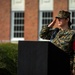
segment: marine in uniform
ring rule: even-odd
[[[75,70],[75,58],[74,60],[75,54],[75,30],[72,30],[70,27],[71,24],[70,19],[70,12],[62,10],[61,11],[60,10],[58,14],[55,18],[55,20],[48,25],[43,26],[41,31],[40,32],[40,37],[44,39],[48,39],[49,40],[56,46],[70,55],[70,68],[73,74]],[[62,21],[65,27],[64,29],[62,25],[61,26],[59,22],[59,26],[58,24],[59,28],[53,28],[51,27],[55,24],[56,20],[57,18],[60,23]],[[65,22],[67,23],[64,23]]]

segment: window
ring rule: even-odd
[[[20,40],[24,38],[24,12],[20,11],[14,11],[16,12],[12,12],[12,40]]]
[[[39,35],[43,25],[48,25],[53,19],[53,6],[54,0],[39,0]],[[38,37],[39,40],[42,38]]]
[[[71,16],[71,24],[72,22],[71,28],[75,30],[75,11],[74,10],[70,10]]]
[[[75,0],[69,0],[69,10],[71,14],[71,21],[72,23],[71,28],[75,30]]]
[[[47,25],[51,22],[52,22],[53,18],[53,11],[40,11],[39,16],[39,24],[40,22],[39,27],[39,34],[42,28],[42,26]],[[39,39],[40,41],[40,36]]]
[[[53,13],[48,11],[44,11],[43,13],[42,11],[42,17],[41,22],[42,20],[42,25],[47,25],[52,21]]]

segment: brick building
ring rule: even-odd
[[[74,26],[75,22],[75,0],[0,0],[0,42],[12,42],[22,40],[27,40],[38,41],[40,40],[39,35],[39,33],[41,29],[42,25],[46,25],[50,23],[57,14],[59,10],[67,10],[71,12],[71,22],[73,23],[72,28],[75,28]],[[56,25],[55,26],[56,28]]]

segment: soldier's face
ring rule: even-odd
[[[63,26],[67,24],[68,24],[68,23],[67,19],[63,19],[59,18],[57,19],[58,25],[58,26],[62,27]]]

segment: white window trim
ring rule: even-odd
[[[39,0],[39,10],[43,11],[46,10],[44,11],[53,10],[53,4],[54,0]]]
[[[38,33],[39,35],[42,28],[42,20],[41,22],[42,18],[42,12],[43,12],[45,11],[40,11],[39,14],[39,32]],[[38,38],[38,41],[50,41],[45,39],[40,38],[40,35]],[[48,12],[50,12],[49,10]],[[47,12],[47,11],[46,10],[46,12]]]
[[[70,14],[71,12],[70,18],[72,23],[72,19],[74,19],[75,21],[75,17],[72,18],[72,12],[74,11],[75,13],[75,10],[69,10]],[[73,24],[70,26],[71,28],[75,27],[75,24]]]
[[[20,40],[24,41],[24,38],[13,38],[12,37],[11,42],[19,41]]]
[[[14,24],[13,26],[14,21],[14,17],[11,17],[11,42],[14,41],[24,40],[24,36],[23,38],[16,38],[12,37],[14,36],[13,31],[14,33],[13,29],[14,31]],[[16,11],[12,11],[11,14],[11,16],[14,16],[14,12]]]
[[[18,10],[24,11],[25,9],[25,0],[11,0],[11,7],[12,11],[20,11]]]

